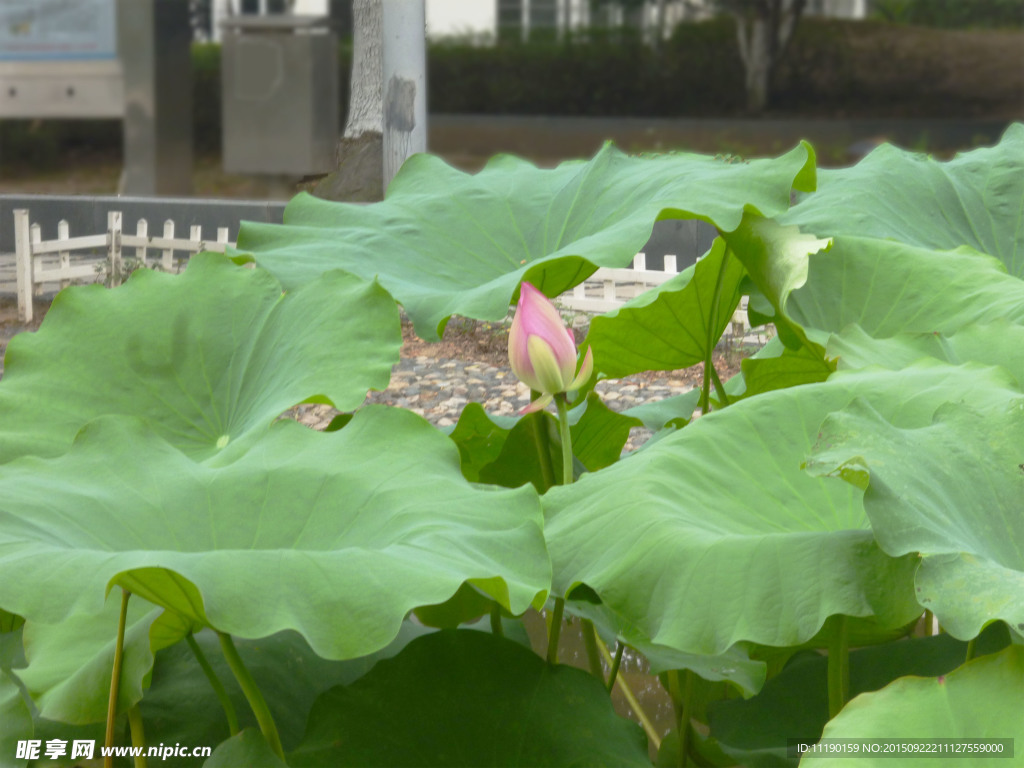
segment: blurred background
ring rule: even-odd
[[[549,166],[567,158],[590,156],[609,138],[626,152],[691,151],[747,157],[782,153],[803,137],[812,140],[822,166],[849,165],[884,140],[941,157],[996,141],[1009,122],[1024,119],[1024,0],[426,0],[428,148],[460,168],[476,171],[494,153],[510,152]],[[225,20],[296,15],[325,17],[338,35],[336,104],[343,127],[349,103],[353,49],[353,0],[188,0],[192,66],[179,68],[178,77],[190,80],[194,194],[205,197],[285,198],[317,178],[281,180],[223,170],[222,40]],[[0,108],[0,193],[111,194],[117,192],[123,161],[122,120],[6,118]]]

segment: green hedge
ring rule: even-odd
[[[593,33],[563,42],[507,43],[492,47],[450,44],[431,45],[428,56],[429,108],[436,113],[533,114],[577,116],[728,117],[744,114],[743,72],[731,18],[725,16],[705,23],[680,25],[658,53],[630,35]],[[957,117],[1005,115],[1007,103],[1020,102],[1019,74],[1000,64],[1005,77],[981,74],[977,57],[997,58],[1020,33],[947,31],[875,23],[804,18],[775,80],[773,113],[780,116],[809,115],[856,117]],[[112,121],[72,122],[7,121],[0,124],[0,163],[23,162],[45,166],[59,147],[119,148],[120,124]],[[220,47],[205,43],[193,46],[194,140],[198,152],[219,152],[221,141]],[[339,47],[339,104],[347,104],[351,47]],[[1017,78],[1001,91],[992,84]],[[1004,46],[988,53],[992,39]]]

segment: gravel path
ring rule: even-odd
[[[470,402],[480,402],[487,413],[512,417],[529,402],[530,389],[517,380],[508,368],[470,361],[437,359],[427,356],[417,356],[402,359],[394,368],[389,386],[382,392],[371,392],[366,403],[381,403],[403,407],[422,416],[435,425],[443,427],[455,424],[463,408]],[[608,407],[618,412],[643,403],[685,393],[694,387],[687,378],[665,374],[657,378],[647,374],[599,382],[596,389]],[[338,412],[325,405],[302,405],[293,410],[298,420],[316,429],[323,429]]]

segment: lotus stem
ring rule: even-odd
[[[693,702],[693,673],[689,670],[683,670],[683,681],[680,685],[679,670],[672,670],[668,672],[670,692],[675,709],[678,723],[677,727],[679,747],[678,766],[685,768],[689,762],[689,726]]]
[[[711,304],[710,315],[708,319],[702,390],[700,405],[702,415],[707,413],[710,409],[710,390],[713,382],[717,395],[724,405],[728,405],[729,401],[713,363],[713,355],[717,339],[713,338],[713,331],[720,305],[721,293],[726,268],[731,254],[731,250],[726,250],[719,268]]]
[[[573,469],[573,458],[571,436],[568,418],[568,408],[565,393],[554,395],[557,409],[559,428],[562,447],[563,475],[562,480],[563,485],[571,484],[574,480]],[[547,654],[547,661],[554,665],[558,663],[558,647],[564,610],[564,598],[556,596],[549,629],[549,640]]]
[[[927,609],[924,611],[923,620],[924,624],[923,633],[925,637],[934,635],[934,615],[931,610]]]
[[[731,402],[724,388],[724,386],[717,372],[716,368],[712,365],[711,369],[712,381],[716,391],[717,396],[724,406],[731,404]]]
[[[147,761],[145,751],[146,743],[142,717],[137,703],[128,710],[128,717],[132,743],[138,752],[134,757],[134,762],[135,768],[147,768]]]
[[[283,746],[275,723],[264,698],[258,686],[245,666],[229,634],[218,632],[221,647],[226,660],[247,699],[254,714],[263,736],[274,753],[284,762]]]
[[[563,473],[562,484],[567,485],[574,482],[572,440],[570,427],[568,419],[568,408],[565,393],[554,396],[557,408],[560,436],[562,447]]]
[[[965,663],[970,661],[975,658],[976,652],[976,645],[977,637],[968,640],[965,657]]]
[[[597,645],[596,634],[596,630],[592,621],[584,618],[581,622],[581,631],[587,655],[589,668],[591,673],[604,684],[605,682],[604,672],[599,651]]]
[[[501,608],[496,603],[492,607],[490,613],[490,626],[493,635],[497,637],[503,637],[504,633],[501,618]]]
[[[539,465],[544,488],[539,490],[544,492],[555,484],[553,463],[552,464],[546,419],[546,415],[542,410],[533,414],[532,431],[535,445],[538,453]]]
[[[564,609],[564,598],[556,597],[554,603],[554,608],[550,617],[549,638],[547,653],[547,660],[549,664],[557,665],[558,661],[558,648],[563,617]]]
[[[651,743],[659,750],[661,746],[661,739],[655,727],[640,705],[624,677],[617,677],[616,681],[623,696],[635,714]],[[610,653],[600,637],[596,637],[596,642],[606,664],[612,667],[613,661]]]
[[[214,691],[226,715],[230,736],[235,736],[239,731],[239,726],[236,711],[232,702],[219,678],[206,658],[191,632],[186,637],[186,641]]]
[[[126,627],[128,602],[131,593],[122,588],[122,598],[115,647],[107,714],[105,741],[107,754],[104,758],[104,768],[113,768],[113,758],[112,751],[119,693],[125,631]]]
[[[625,647],[625,643],[618,642],[615,656],[611,665],[607,686],[608,691],[611,692],[614,686],[617,677]]]
[[[833,626],[828,651],[828,662],[827,666],[828,684],[829,719],[835,718],[843,708],[849,696],[849,651],[848,620],[845,615],[833,616]]]

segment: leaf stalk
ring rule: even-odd
[[[110,690],[107,713],[105,739],[107,754],[104,759],[104,768],[113,768],[113,758],[112,751],[119,693],[121,673],[123,658],[124,636],[126,627],[128,603],[131,593],[122,588],[122,596],[112,670]]]
[[[828,662],[827,666],[828,686],[829,719],[835,718],[843,708],[849,696],[849,647],[848,620],[845,615],[833,616],[833,626],[828,651]]]
[[[707,413],[710,409],[710,391],[713,383],[717,395],[724,405],[728,405],[729,401],[721,381],[714,367],[713,356],[717,339],[713,338],[713,331],[715,327],[721,302],[721,294],[726,270],[731,254],[731,249],[727,249],[724,255],[720,265],[712,298],[710,313],[706,328],[704,368],[701,397],[699,405],[702,415]]]
[[[661,739],[656,728],[642,708],[624,677],[616,677],[620,691],[639,721],[650,741],[657,751],[661,746]],[[610,653],[599,636],[595,638],[600,652],[609,668],[614,663]]]
[[[225,713],[229,729],[230,736],[235,736],[239,731],[239,725],[235,708],[222,683],[195,639],[193,634],[189,633],[186,637],[186,641],[214,691]]]
[[[146,742],[143,722],[138,704],[137,704],[128,709],[128,718],[132,744],[136,748],[137,753],[134,757],[134,764],[135,768],[147,768],[147,760],[145,752]]]
[[[266,702],[257,684],[245,666],[229,634],[218,632],[221,647],[226,660],[247,699],[254,714],[263,736],[274,753],[284,762],[283,748],[277,728]]]

